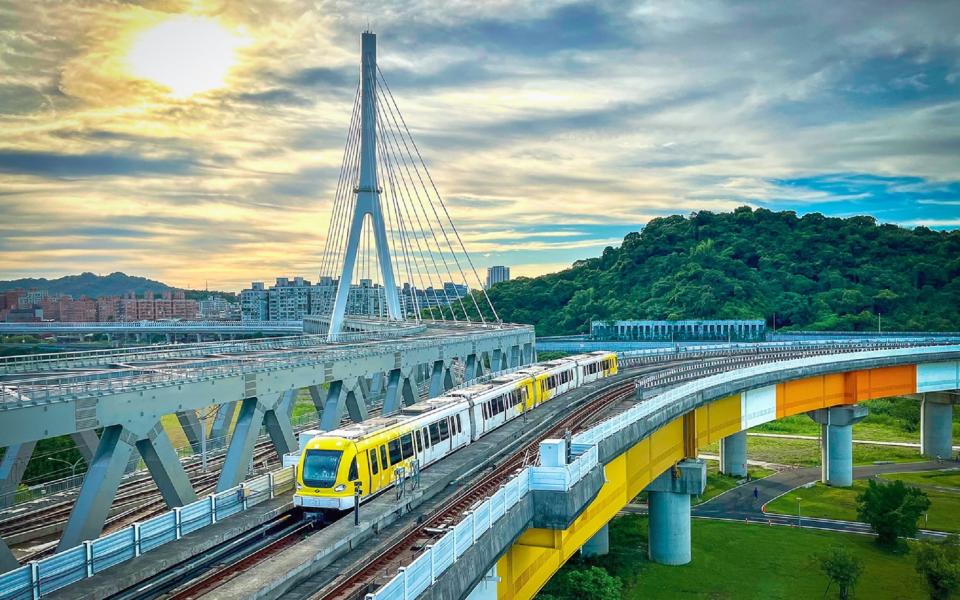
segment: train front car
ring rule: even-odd
[[[297,482],[293,505],[316,511],[342,511],[353,507],[355,490],[353,481],[362,481],[359,475],[358,454],[355,441],[344,435],[346,431],[338,430],[315,437],[307,444],[300,458],[297,471]]]

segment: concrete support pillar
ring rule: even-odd
[[[929,458],[936,458],[949,459],[953,456],[952,439],[952,430],[953,396],[945,393],[923,393],[921,401],[921,454]]]
[[[495,372],[509,368],[508,361],[508,356],[507,352],[501,349],[495,349],[493,352],[491,370]]]
[[[86,430],[86,431],[71,433],[71,437],[84,460],[89,466],[92,462],[99,442],[99,439],[94,430]]]
[[[691,559],[690,516],[690,496],[703,494],[706,483],[706,464],[698,460],[684,460],[662,474],[647,487],[649,502],[649,558],[656,563],[670,565],[681,565],[689,563]]]
[[[731,476],[743,478],[747,476],[747,435],[745,430],[726,437],[720,440],[719,449],[720,462],[719,469],[720,473]]]
[[[238,403],[235,401],[219,405],[218,409],[209,433],[208,444],[210,448],[218,449],[226,446],[229,432],[231,427]]]
[[[293,404],[296,394],[296,390],[287,390],[282,396],[275,408],[266,410],[264,414],[264,423],[268,434],[281,460],[283,455],[295,451],[298,447],[291,422],[288,408]]]
[[[10,506],[14,504],[15,495],[34,449],[37,442],[28,442],[7,447],[0,463],[0,507]]]
[[[19,562],[4,541],[0,538],[0,574],[2,574],[15,569],[20,566]]]
[[[321,416],[320,429],[326,431],[331,431],[339,427],[345,411],[353,421],[358,423],[366,420],[368,415],[367,409],[359,383],[355,383],[349,390],[342,380],[329,383],[328,391]]]
[[[609,554],[609,525],[604,525],[596,534],[581,547],[581,555],[588,558],[590,557],[603,556]]]
[[[384,390],[384,374],[381,372],[377,372],[371,377],[369,389],[372,398],[380,396]]]
[[[821,426],[821,479],[823,483],[836,487],[848,487],[852,485],[853,479],[852,453],[853,449],[852,425],[861,420],[868,414],[865,406],[850,405],[812,411],[807,414]]]
[[[451,370],[448,362],[443,360],[438,360],[433,363],[430,382],[429,395],[430,399],[441,395],[447,390],[451,389],[454,385]]]
[[[525,343],[522,348],[521,357],[522,362],[520,363],[523,365],[532,364],[535,360],[535,351],[533,343]]]
[[[96,454],[85,476],[73,508],[58,545],[58,552],[78,546],[83,541],[98,537],[106,519],[136,440],[132,434],[119,425],[113,425],[103,429]]]
[[[402,405],[409,405],[415,403],[417,400],[412,373],[405,374],[399,369],[393,369],[387,374],[385,395],[382,413],[385,416],[399,411]]]
[[[510,352],[509,363],[508,368],[514,368],[520,366],[521,356],[521,349],[519,345],[515,345],[510,348]]]
[[[478,371],[482,372],[482,367],[480,366],[481,358],[476,354],[471,354],[466,357],[465,365],[464,382],[476,379]]]
[[[215,491],[222,491],[236,486],[245,478],[251,463],[256,442],[264,417],[265,409],[255,396],[241,401],[239,413],[231,440],[229,444],[220,476]]]
[[[201,450],[201,424],[195,410],[186,410],[176,412],[178,420],[185,434],[194,454],[200,454]]]
[[[146,439],[138,440],[136,446],[159,489],[168,507],[173,508],[194,502],[197,498],[190,481],[161,423],[157,423]]]

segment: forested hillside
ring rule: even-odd
[[[911,230],[888,224],[878,225],[873,217],[829,218],[819,214],[804,215],[741,207],[730,213],[698,213],[654,219],[638,233],[629,233],[619,248],[607,247],[601,257],[579,261],[568,270],[535,278],[521,278],[493,286],[489,294],[503,321],[536,324],[538,336],[586,332],[592,319],[764,318],[769,324],[776,313],[778,327],[829,330],[875,330],[879,311],[884,330],[960,330],[960,231],[942,232],[920,227]]]

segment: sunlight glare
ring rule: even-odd
[[[129,51],[128,60],[132,73],[139,78],[147,79],[170,89],[173,96],[183,98],[205,91],[223,86],[228,72],[235,62],[235,51],[242,41],[213,19],[182,15],[163,22],[139,35]]]

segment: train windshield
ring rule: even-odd
[[[326,450],[308,450],[304,459],[302,478],[305,485],[318,488],[329,488],[335,485],[338,467],[343,451]]]

